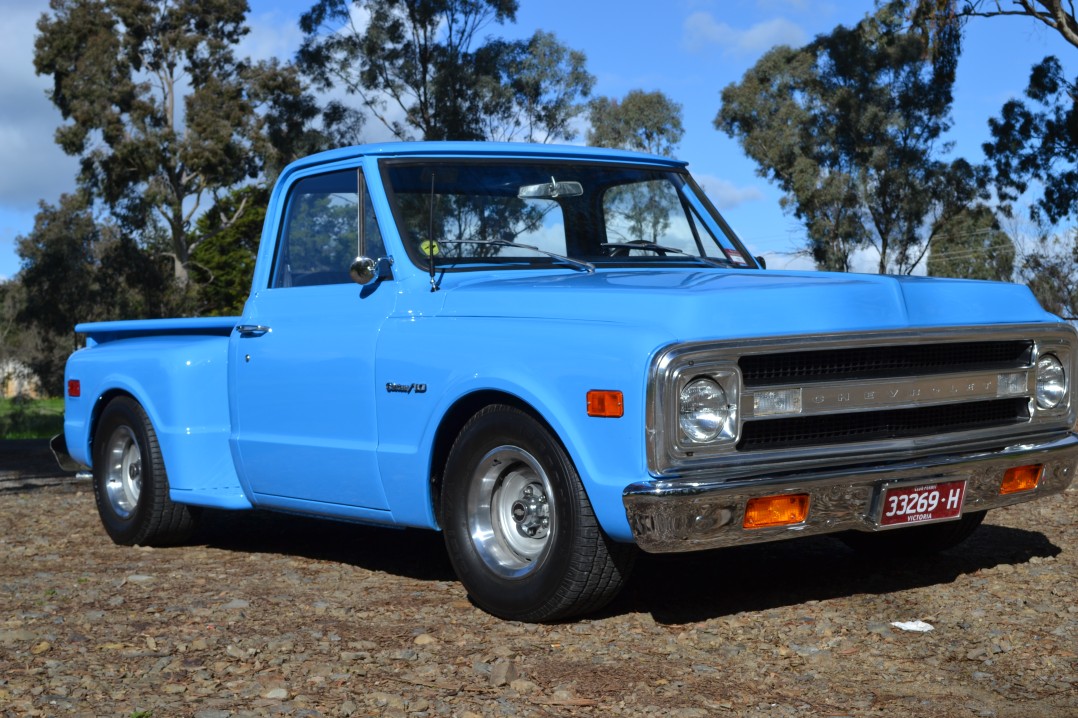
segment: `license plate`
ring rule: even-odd
[[[884,526],[907,525],[951,519],[961,516],[966,482],[962,480],[891,488],[884,490],[879,525]]]

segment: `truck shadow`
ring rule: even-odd
[[[1049,558],[1062,552],[1042,533],[984,523],[964,544],[938,555],[911,560],[883,560],[859,556],[831,537],[820,537],[696,553],[665,555],[640,554],[634,572],[620,596],[596,617],[648,612],[660,624],[685,624],[743,612],[752,612],[862,594],[881,594],[950,583],[961,576],[1002,565],[1019,565],[1034,557]],[[336,562],[391,575],[423,581],[452,581],[456,579],[440,534],[431,531],[390,529],[263,512],[232,512],[204,510],[193,542],[217,549],[248,553],[269,553]]]
[[[950,583],[960,577],[998,566],[1024,564],[1032,557],[1054,557],[1063,551],[1042,533],[984,523],[968,540],[956,547],[933,556],[902,559],[873,558],[853,552],[835,538],[821,537],[689,554],[640,557],[631,580],[622,595],[607,609],[609,613],[649,612],[658,623],[683,624],[749,611],[756,611],[864,594],[881,594]]]
[[[247,553],[269,553],[342,563],[365,569],[413,579],[431,581],[453,581],[455,576],[440,534],[432,531],[375,527],[336,521],[259,511],[243,512],[208,510],[202,511],[192,542],[219,549]]]

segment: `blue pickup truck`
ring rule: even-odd
[[[440,530],[457,575],[477,605],[498,616],[525,621],[552,620],[595,610],[612,599],[628,577],[637,552],[682,552],[833,533],[861,552],[917,553],[951,548],[975,530],[988,510],[1061,492],[1070,484],[1078,455],[1072,379],[1078,356],[1075,330],[1043,310],[1024,286],[956,280],[768,270],[748,252],[678,160],[593,148],[474,143],[402,143],[343,148],[300,160],[282,172],[270,201],[249,298],[241,316],[79,324],[86,345],[67,362],[64,433],[52,445],[65,465],[91,467],[97,506],[106,532],[117,544],[168,545],[188,540],[201,507],[272,510],[380,525]]]

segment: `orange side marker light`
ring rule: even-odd
[[[753,498],[749,500],[746,506],[743,528],[752,529],[796,524],[804,522],[807,517],[810,501],[809,495],[805,494],[781,495]]]
[[[621,391],[611,390],[592,390],[587,392],[587,412],[590,417],[613,418],[621,418],[624,413],[623,395]]]
[[[1009,469],[1005,472],[999,494],[1004,495],[1032,490],[1036,488],[1043,473],[1044,465],[1027,465]]]

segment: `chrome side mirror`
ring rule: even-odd
[[[353,281],[361,285],[366,285],[376,280],[391,278],[392,259],[388,257],[383,257],[376,260],[369,257],[361,256],[355,258],[350,267],[349,274]]]

